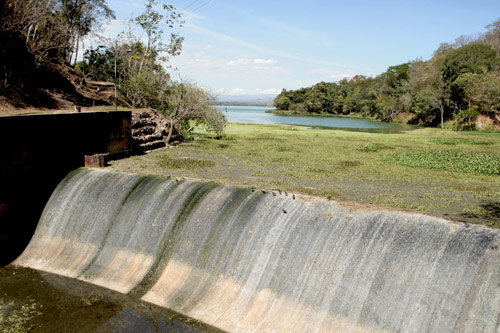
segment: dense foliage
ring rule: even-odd
[[[41,81],[48,81],[40,69],[56,64],[64,66],[73,66],[80,75],[82,85],[87,80],[110,81],[129,98],[133,107],[148,107],[156,109],[170,121],[170,134],[174,126],[179,133],[190,129],[189,120],[203,125],[221,135],[225,125],[225,117],[212,106],[213,97],[207,92],[191,84],[172,80],[167,70],[169,58],[181,54],[183,38],[176,32],[183,23],[181,15],[173,6],[164,4],[160,5],[157,0],[145,0],[144,12],[130,21],[129,30],[111,39],[99,38],[102,44],[84,51],[84,61],[76,63],[82,38],[91,34],[95,35],[104,20],[115,18],[113,11],[109,8],[105,0],[0,0],[0,42],[11,47],[0,48],[0,94],[7,94],[14,89],[24,91],[26,96],[30,94],[29,86],[36,76]],[[168,29],[169,35],[165,38],[164,29]]]
[[[104,19],[114,18],[114,13],[107,5],[105,0],[6,0],[3,4],[0,26],[0,31],[12,33],[12,37],[21,38],[30,52],[34,57],[37,65],[52,61],[57,61],[63,63],[70,63],[77,60],[78,52],[78,46],[82,38],[99,28]]]
[[[474,128],[474,121],[480,113],[494,118],[500,115],[500,20],[486,27],[488,31],[476,39],[461,37],[453,44],[442,44],[429,61],[417,60],[391,67],[385,72],[373,78],[359,75],[333,83],[321,82],[313,86],[296,90],[283,90],[274,101],[276,108],[296,113],[325,113],[341,115],[359,113],[385,121],[389,121],[402,112],[409,114],[409,122],[427,125],[443,125],[444,120],[454,120],[457,128]]]
[[[86,51],[82,62],[77,63],[76,68],[85,78],[89,79],[115,82],[126,96],[130,99],[134,107],[147,107],[154,108],[169,120],[170,126],[166,141],[170,140],[174,127],[183,134],[193,128],[188,123],[193,120],[196,124],[205,126],[209,130],[221,135],[225,126],[225,117],[212,106],[214,98],[206,91],[189,83],[177,82],[172,80],[164,65],[168,63],[169,58],[181,54],[183,38],[174,31],[183,24],[181,15],[172,5],[165,5],[159,6],[156,0],[146,0],[144,12],[130,22],[129,30],[95,48]],[[172,31],[169,37],[164,38],[164,26]],[[134,28],[139,29],[138,33]]]

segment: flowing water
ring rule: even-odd
[[[343,130],[378,133],[396,133],[413,128],[415,127],[403,124],[375,121],[367,118],[358,118],[331,116],[315,116],[293,115],[281,115],[265,112],[271,108],[265,107],[229,106],[217,106],[217,109],[224,114],[229,122],[249,123],[270,124],[279,124],[296,125]]]
[[[115,291],[135,300],[165,307],[228,331],[405,331],[426,332],[479,331],[490,332],[500,330],[500,299],[499,230],[450,222],[426,216],[348,208],[322,199],[225,186],[188,180],[178,180],[132,174],[83,169],[75,171],[63,180],[48,202],[31,243],[14,264],[84,281]]]

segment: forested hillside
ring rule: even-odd
[[[292,113],[322,113],[340,115],[358,113],[384,121],[391,121],[399,116],[410,123],[431,126],[442,126],[448,120],[455,129],[471,129],[475,127],[475,120],[481,115],[489,118],[494,126],[498,126],[500,119],[500,19],[486,27],[487,31],[476,38],[460,37],[452,44],[442,44],[430,60],[424,61],[419,59],[406,63],[389,67],[387,71],[375,77],[368,77],[359,75],[333,83],[321,82],[313,86],[296,90],[284,90],[274,99],[274,104],[278,110],[286,110]]]
[[[69,65],[73,63],[78,53],[79,40],[99,27],[103,19],[115,17],[104,0],[81,1],[59,0],[6,0],[0,2],[0,45],[0,102],[6,102],[16,107],[29,107],[52,108],[60,107],[62,101],[81,104],[91,103],[91,99],[78,92],[72,82],[76,76]]]
[[[114,88],[115,103],[118,95],[123,94],[131,106],[137,108],[154,108],[168,120],[169,128],[166,143],[170,140],[173,129],[185,133],[191,129],[190,120],[220,134],[225,127],[225,117],[212,106],[213,97],[206,91],[188,82],[177,82],[170,78],[168,60],[181,52],[183,39],[178,32],[183,23],[182,16],[174,7],[155,0],[145,0],[143,12],[129,22],[128,30],[112,37],[99,37],[99,44],[83,51],[83,61],[77,61],[82,38],[91,34],[98,36],[99,29],[107,20],[115,18],[113,11],[108,7],[106,0],[5,0],[0,3],[0,44],[0,105],[4,101],[17,107],[61,108],[58,99],[81,105],[91,105],[96,96],[86,97],[84,93],[89,87],[88,81],[107,81],[105,85]]]

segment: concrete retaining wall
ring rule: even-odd
[[[128,154],[131,149],[131,112],[97,112],[93,113],[74,113],[31,115],[0,117],[0,262],[0,266],[7,264],[19,255],[31,238],[44,206],[56,186],[68,172],[84,165],[84,155],[99,153],[109,153],[111,158]]]

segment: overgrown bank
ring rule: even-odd
[[[454,220],[500,227],[500,156],[498,149],[500,138],[499,134],[479,132],[457,132],[427,128],[400,134],[382,134],[362,133],[328,130],[313,130],[295,126],[239,124],[229,124],[226,136],[218,140],[202,131],[194,131],[194,139],[172,149],[160,150],[150,154],[113,162],[109,169],[167,176],[197,178],[221,183],[267,190],[318,195],[337,200],[377,205],[438,216]],[[468,159],[468,163],[462,163],[464,158]]]
[[[290,113],[302,114],[309,113],[342,115],[359,114],[385,121],[392,121],[398,119],[409,123],[443,127],[447,120],[452,128],[469,130],[475,128],[476,124],[483,127],[500,128],[500,20],[487,26],[488,31],[476,37],[459,37],[454,44],[443,43],[430,60],[424,61],[420,59],[389,67],[387,71],[375,77],[357,75],[350,79],[344,79],[338,82],[320,82],[313,86],[294,90],[284,90],[274,99],[274,104],[277,109]]]

